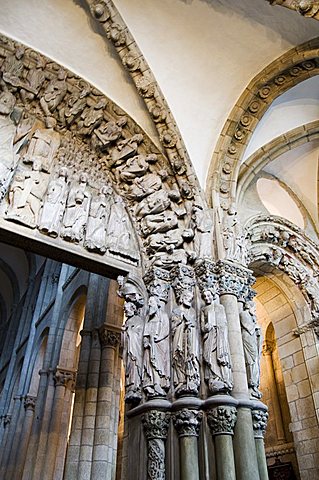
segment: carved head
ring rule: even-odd
[[[214,298],[212,291],[208,289],[203,291],[202,296],[206,304],[209,305],[213,302]]]
[[[102,195],[109,196],[107,195],[112,195],[113,192],[111,187],[108,185],[103,185],[100,189],[100,194]]]
[[[60,177],[64,177],[66,179],[68,176],[68,169],[65,167],[61,167],[58,172],[58,176]]]
[[[82,183],[87,183],[88,181],[88,176],[86,172],[81,172],[79,176],[79,181]]]
[[[66,73],[64,69],[59,69],[57,76],[58,80],[65,80],[66,77]]]
[[[149,308],[149,315],[153,315],[158,311],[159,307],[157,298],[155,296],[151,296],[150,295],[148,304]]]
[[[25,53],[25,49],[22,47],[18,47],[16,50],[15,55],[18,60],[22,59]]]
[[[135,315],[137,311],[137,306],[132,302],[126,301],[124,304],[124,311],[127,318],[129,318]]]
[[[13,94],[12,95],[9,91],[5,91],[0,94],[0,114],[7,115],[11,114],[15,105],[16,100]]]
[[[57,122],[54,117],[50,116],[47,116],[45,120],[46,127],[48,128],[52,128],[52,129],[56,126]]]
[[[34,171],[41,171],[42,165],[42,163],[40,159],[36,158],[35,158],[33,162],[33,167],[32,167]]]
[[[194,295],[194,294],[193,290],[187,289],[186,289],[181,292],[179,300],[179,303],[187,307],[191,307]]]

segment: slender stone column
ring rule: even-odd
[[[65,398],[67,390],[74,391],[76,373],[68,369],[57,367],[54,375],[55,389],[51,418],[50,420],[49,429],[43,474],[47,480],[55,478],[55,468],[57,460],[56,455],[59,446],[61,426],[61,418],[64,412],[65,404]]]
[[[207,419],[209,427],[215,443],[215,453],[217,472],[217,480],[236,480],[236,476],[234,458],[232,438],[237,417],[236,407],[230,406],[218,406],[211,409],[207,412]]]
[[[179,437],[180,453],[180,462],[181,480],[199,480],[199,469],[198,446],[198,440],[200,425],[202,418],[202,412],[185,408],[175,413],[173,417],[174,425]]]
[[[263,409],[252,410],[253,425],[255,441],[259,472],[260,480],[268,480],[268,474],[266,458],[264,444],[264,437],[267,425],[268,417],[268,412]]]
[[[165,452],[165,443],[167,438],[170,419],[170,415],[168,412],[157,410],[150,410],[143,415],[142,420],[143,423],[145,436],[147,440],[147,464],[148,480],[166,480]]]
[[[101,358],[99,384],[95,425],[91,480],[98,480],[101,478],[111,478],[110,474],[112,467],[109,457],[109,449],[111,442],[110,430],[111,426],[111,405],[114,373],[117,373],[115,369],[116,351],[120,343],[120,329],[115,327],[104,324],[99,328],[99,336],[101,344]]]
[[[36,396],[26,395],[24,401],[25,416],[23,424],[19,438],[19,446],[16,453],[16,469],[14,474],[14,478],[20,479],[22,475],[26,455],[34,416],[35,407],[36,401]]]
[[[240,402],[237,411],[237,420],[234,435],[234,449],[237,480],[259,480],[258,465],[255,447],[250,405],[251,401],[248,387],[244,351],[242,342],[241,327],[239,313],[242,303],[238,303],[238,299],[243,300],[248,294],[249,288],[253,281],[250,271],[242,267],[234,265],[226,261],[218,262],[220,296],[220,300],[225,309],[227,317],[230,349],[232,362],[233,378],[233,385],[232,395]]]

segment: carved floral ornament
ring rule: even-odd
[[[252,218],[246,226],[246,236],[250,244],[249,251],[249,260],[251,264],[258,261],[265,262],[286,273],[299,288],[304,295],[311,312],[312,320],[308,323],[301,325],[295,330],[295,334],[301,334],[313,327],[317,334],[319,322],[319,285],[318,281],[319,265],[318,260],[319,256],[319,246],[305,235],[302,230],[287,220],[280,217],[264,215]]]
[[[197,224],[188,226],[187,213],[191,213],[193,201],[201,212],[206,206],[197,194],[197,187],[179,164],[175,148],[176,133],[166,128],[163,132],[163,141],[174,154],[173,168],[168,158],[162,155],[142,130],[118,107],[85,81],[32,50],[1,36],[0,41],[0,132],[1,150],[0,173],[1,222],[4,228],[12,229],[15,222],[30,237],[47,236],[67,248],[65,242],[71,242],[80,253],[83,249],[94,254],[116,258],[135,265],[140,265],[140,251],[146,261],[146,266],[153,265],[170,269],[178,262],[186,263],[200,254],[200,246],[194,240],[197,234]],[[109,34],[115,43],[122,44],[124,33],[113,24]],[[134,70],[133,59],[126,53],[126,63]],[[162,114],[156,108],[154,114],[158,122]],[[104,9],[99,18],[104,21],[107,16]]]
[[[319,69],[318,49],[319,39],[315,39],[289,51],[273,62],[256,76],[247,87],[238,101],[225,125],[221,134],[214,153],[208,177],[207,189],[208,197],[213,205],[220,205],[223,210],[227,210],[234,204],[236,197],[237,179],[243,154],[255,129],[268,107],[277,97],[297,84],[313,76],[318,75]]]

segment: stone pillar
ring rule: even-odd
[[[165,452],[165,443],[167,439],[168,431],[170,420],[170,415],[168,412],[157,410],[150,410],[143,415],[142,420],[144,428],[144,431],[147,442],[147,480],[166,480]]]
[[[114,368],[117,363],[117,353],[121,338],[120,333],[121,329],[103,323],[99,330],[99,336],[101,344],[101,357],[97,406],[93,447],[93,451],[91,480],[99,480],[100,478],[111,479],[112,466],[111,461],[113,457],[109,452],[112,442],[110,433],[111,423],[111,409],[114,374],[117,374],[117,369]]]
[[[272,353],[275,346],[275,342],[267,342],[263,349],[263,356],[265,357],[265,361],[267,370],[268,383],[270,390],[271,397],[273,409],[274,418],[275,422],[278,441],[284,443],[286,439],[283,425],[281,408],[280,407],[277,385],[273,364]]]
[[[210,409],[207,413],[207,419],[210,430],[214,440],[217,475],[217,480],[236,480],[233,446],[232,439],[237,416],[236,408],[232,406],[221,405]]]
[[[248,294],[249,288],[253,281],[251,271],[226,261],[217,262],[219,277],[220,300],[225,309],[227,317],[229,337],[229,342],[232,362],[233,378],[233,385],[232,395],[239,401],[237,412],[237,420],[234,433],[234,449],[237,480],[259,480],[258,468],[251,413],[251,403],[247,379],[244,351],[242,342],[241,327],[239,312],[240,304],[238,304],[238,299],[244,299]]]
[[[174,414],[173,419],[174,425],[179,437],[180,453],[180,464],[181,480],[199,480],[199,469],[198,446],[198,440],[200,425],[202,418],[202,412],[195,410],[191,410],[187,408],[183,408]]]
[[[268,474],[266,458],[264,444],[264,437],[267,425],[268,417],[268,412],[264,409],[256,409],[252,411],[253,425],[256,449],[258,464],[260,480],[268,480]]]
[[[25,459],[27,451],[34,415],[36,400],[36,396],[26,395],[24,401],[25,416],[19,438],[19,446],[16,453],[16,469],[14,475],[19,479],[21,478],[24,466]]]
[[[44,465],[43,474],[47,480],[56,478],[55,471],[55,467],[58,460],[56,455],[58,450],[59,444],[61,440],[60,436],[61,432],[61,422],[66,403],[69,403],[69,397],[68,392],[74,392],[75,382],[75,372],[68,369],[57,367],[54,374],[54,378],[55,388],[53,404],[52,403],[51,417],[49,425],[49,431]]]

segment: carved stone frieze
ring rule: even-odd
[[[37,397],[29,395],[26,395],[24,399],[24,406],[25,410],[29,410],[34,411],[35,409],[35,408]]]
[[[103,324],[99,329],[99,337],[101,344],[102,348],[110,347],[115,348],[116,348],[120,345],[121,341],[121,333],[110,325]]]
[[[237,418],[237,411],[235,407],[229,406],[220,406],[210,409],[207,413],[207,421],[212,435],[233,435],[236,422]]]
[[[252,411],[253,426],[254,432],[254,437],[257,438],[264,438],[265,433],[266,431],[268,419],[268,412],[264,410],[256,409]]]
[[[173,420],[174,426],[177,432],[179,437],[194,436],[199,436],[200,427],[203,415],[201,411],[193,410],[185,408],[173,414]]]
[[[62,386],[71,391],[74,392],[75,388],[76,377],[76,373],[74,370],[70,370],[59,367],[57,367],[54,372],[54,377],[55,386],[57,387]]]

